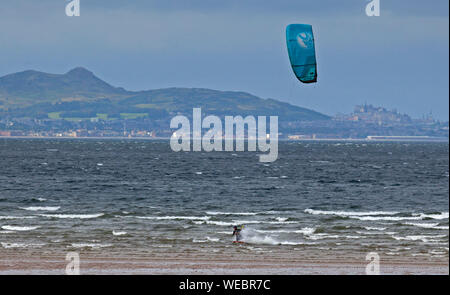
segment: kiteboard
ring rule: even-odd
[[[245,244],[245,242],[241,241],[233,241],[234,244]]]

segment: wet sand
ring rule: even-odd
[[[80,274],[148,274],[161,275],[165,274],[182,275],[297,275],[314,275],[318,274],[335,275],[364,275],[368,261],[362,260],[338,258],[310,259],[305,258],[297,259],[286,257],[248,256],[244,257],[213,255],[209,256],[177,255],[172,254],[156,257],[143,255],[139,256],[131,255],[111,256],[106,253],[80,253]],[[17,253],[0,253],[0,274],[39,274],[64,275],[67,262],[63,253],[52,255],[30,255]],[[421,258],[415,259],[397,258],[380,260],[380,273],[388,275],[409,275],[433,274],[449,275],[449,270],[448,258],[436,259]]]

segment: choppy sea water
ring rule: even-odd
[[[376,251],[381,255],[395,257],[423,257],[449,259],[449,143],[361,142],[279,142],[279,159],[273,163],[260,163],[256,153],[242,152],[171,152],[168,141],[131,140],[0,139],[0,252],[23,249],[50,253],[56,250],[102,251],[137,254],[180,253],[292,253],[296,255],[325,255],[331,253],[338,255],[359,257],[367,252]],[[232,245],[232,226],[244,224],[244,245]]]

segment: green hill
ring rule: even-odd
[[[195,88],[172,88],[133,92],[120,88],[114,87],[100,79],[91,72],[83,68],[79,67],[64,74],[52,74],[29,70],[0,77],[0,117],[18,118],[87,119],[94,117],[105,119],[112,119],[119,118],[132,119],[145,117],[159,119],[178,114],[191,115],[193,107],[201,107],[204,114],[227,115],[278,115],[281,121],[303,121],[326,120],[330,117],[314,111],[272,99],[263,99],[245,92],[223,91]]]

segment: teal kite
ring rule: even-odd
[[[303,24],[292,24],[287,26],[286,31],[286,38],[289,57],[292,68],[297,78],[304,83],[313,83],[317,82],[317,68],[313,33],[311,25]]]

